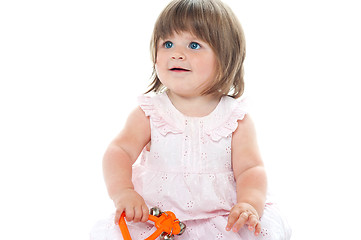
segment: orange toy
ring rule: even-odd
[[[163,212],[158,208],[155,207],[150,209],[150,214],[148,220],[153,221],[157,229],[156,231],[144,240],[155,240],[159,235],[161,240],[173,239],[174,235],[181,235],[185,231],[186,225],[178,220],[173,212],[169,211]],[[132,240],[128,229],[125,220],[125,213],[123,212],[119,220],[119,226],[123,236],[124,240]]]

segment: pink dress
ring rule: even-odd
[[[175,239],[200,240],[222,239],[229,240],[246,240],[256,239],[285,240],[290,239],[291,231],[286,222],[281,215],[274,203],[267,202],[261,220],[262,230],[260,235],[256,238],[245,226],[237,233],[225,230],[229,211],[236,202],[236,187],[231,164],[231,146],[232,134],[238,126],[238,120],[242,120],[246,113],[244,103],[227,96],[222,97],[218,105],[214,111],[205,117],[189,117],[184,115],[173,106],[166,93],[164,93],[151,97],[142,95],[139,99],[140,107],[150,119],[151,129],[151,143],[149,151],[144,149],[141,157],[133,167],[133,180],[136,191],[144,198],[148,207],[156,206],[165,211],[173,211],[179,219],[187,225],[184,235],[174,237]],[[98,222],[92,230],[91,235],[91,240],[119,240],[123,239],[118,226],[113,224],[113,215],[108,219]],[[156,230],[154,226],[151,222],[148,223],[127,223],[131,235],[134,240],[144,239]]]

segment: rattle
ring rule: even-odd
[[[153,221],[155,226],[157,230],[147,238],[144,240],[155,240],[159,235],[161,240],[173,240],[175,235],[180,235],[184,233],[186,225],[178,220],[173,212],[169,211],[163,212],[157,207],[152,207],[149,212],[150,214],[148,220]],[[124,239],[125,240],[132,240],[128,229],[125,220],[125,213],[123,212],[119,220],[119,226]]]

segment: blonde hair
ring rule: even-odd
[[[245,40],[242,28],[237,18],[229,7],[218,0],[174,0],[162,11],[155,24],[151,41],[151,53],[153,64],[152,82],[147,93],[154,91],[154,92],[161,92],[164,88],[156,73],[155,67],[157,56],[157,49],[160,39],[165,39],[175,33],[185,32],[189,32],[209,44],[217,57],[218,69],[218,73],[213,83],[202,94],[208,94],[219,93],[236,98],[240,97],[243,93],[244,89],[244,82],[243,77],[244,75],[243,64],[245,56]]]

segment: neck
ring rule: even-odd
[[[170,100],[176,109],[182,113],[187,116],[194,117],[202,117],[206,116],[212,112],[217,106],[221,98],[221,95],[217,94],[213,94],[197,96],[188,97],[175,94],[174,95],[171,91],[167,91],[167,94]]]

